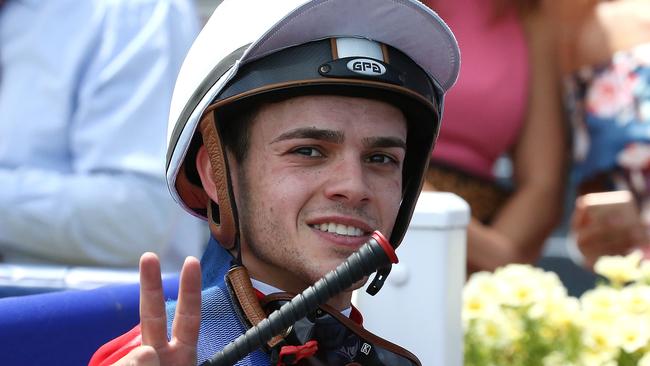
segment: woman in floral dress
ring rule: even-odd
[[[590,266],[602,255],[623,254],[637,248],[648,250],[650,243],[648,232],[650,213],[650,0],[619,0],[609,1],[577,0],[556,2],[560,34],[560,64],[565,76],[567,112],[573,128],[574,165],[571,178],[577,189],[578,197],[572,223],[577,245],[585,260],[585,265]],[[604,212],[603,220],[594,220],[585,206],[583,194],[615,190],[626,190],[631,192],[640,214],[633,220],[624,220],[617,211]]]

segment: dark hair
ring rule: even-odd
[[[246,157],[249,149],[250,131],[250,126],[252,121],[259,110],[259,106],[251,106],[247,108],[228,108],[228,110],[223,112],[209,112],[216,113],[215,122],[222,138],[222,142],[225,148],[232,153],[236,161],[241,164]],[[194,163],[199,149],[203,144],[203,136],[198,130],[194,135],[188,149],[183,168],[187,177],[188,181],[197,186],[201,187],[202,185],[198,172]]]
[[[225,148],[232,153],[235,159],[239,164],[243,163],[248,153],[250,145],[250,131],[251,125],[260,108],[260,104],[245,103],[236,107],[232,107],[216,113],[215,120],[220,133],[222,142]]]

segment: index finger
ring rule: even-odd
[[[157,349],[167,345],[168,344],[167,333],[167,325],[160,266],[160,262],[154,253],[145,253],[141,256],[140,263],[140,319],[142,339],[142,344],[151,346]]]

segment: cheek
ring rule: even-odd
[[[272,164],[259,164],[251,173],[252,180],[251,184],[255,186],[257,191],[263,195],[263,199],[266,203],[265,206],[269,206],[272,211],[282,212],[280,207],[288,208],[301,203],[309,193],[318,183],[320,174],[303,169],[299,170],[283,168]]]
[[[402,197],[401,196],[402,187],[401,182],[401,177],[396,179],[388,180],[382,183],[380,187],[376,187],[377,198],[383,208],[383,214],[386,219],[387,217],[388,222],[393,222],[397,215],[400,205]]]
[[[390,179],[385,178],[375,180],[374,189],[378,192],[382,192],[382,197],[388,199],[392,201],[400,201],[401,199],[402,184],[401,183],[402,181],[401,176]]]

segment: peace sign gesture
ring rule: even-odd
[[[188,257],[185,261],[181,271],[179,293],[172,329],[171,341],[167,340],[167,322],[161,276],[160,263],[156,255],[152,253],[144,253],[140,260],[140,322],[142,338],[142,346],[136,348],[116,363],[117,366],[130,366],[134,365],[153,366],[180,366],[195,365],[197,361],[197,342],[200,323],[201,285],[201,271],[199,262],[196,258]]]

